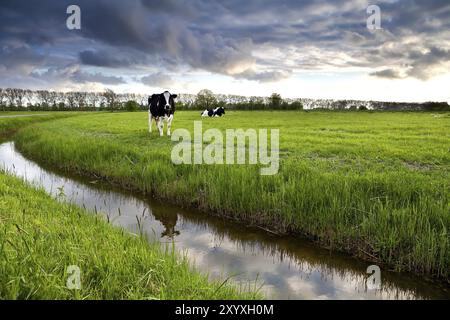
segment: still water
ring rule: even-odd
[[[308,241],[289,236],[277,236],[256,228],[247,227],[193,210],[187,210],[140,196],[133,195],[110,188],[98,182],[63,175],[27,159],[16,150],[13,142],[0,144],[0,167],[47,191],[51,195],[60,198],[63,193],[66,200],[98,214],[104,215],[113,225],[121,227],[133,233],[144,233],[150,241],[156,241],[173,246],[189,259],[198,270],[209,275],[213,279],[224,279],[231,276],[236,285],[244,287],[260,287],[267,298],[282,299],[450,299],[450,288],[445,284],[434,282],[413,275],[395,273],[383,270],[381,274],[382,286],[380,290],[370,290],[366,288],[367,268],[370,264],[348,256],[319,248]]]

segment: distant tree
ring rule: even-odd
[[[101,100],[101,96],[97,93],[95,92],[93,92],[89,94],[87,98],[88,102],[88,103],[91,107],[95,109]]]
[[[294,110],[303,110],[303,104],[299,101],[295,101],[290,104],[289,109]]]
[[[51,104],[51,94],[46,90],[41,90],[37,91],[38,98],[40,102],[42,109],[46,109],[48,110]]]
[[[282,101],[281,105],[280,105],[279,109],[283,110],[287,110],[290,109],[290,104],[286,101]]]
[[[26,94],[26,91],[22,89],[12,89],[13,91],[13,93],[15,105],[17,108],[21,108],[23,107]]]
[[[362,106],[359,106],[358,110],[361,111],[366,111],[369,109],[365,106],[361,105]]]
[[[427,102],[422,105],[422,108],[427,111],[450,111],[450,105],[446,102]]]
[[[283,100],[280,94],[274,93],[269,97],[269,104],[270,108],[275,109],[280,109],[281,105],[282,107]]]
[[[5,104],[6,94],[6,90],[1,88],[0,89],[0,106],[2,109],[2,111],[5,111]]]
[[[29,109],[32,104],[35,94],[32,90],[26,89],[24,93],[24,98],[27,102],[26,105],[28,109]]]
[[[15,97],[14,93],[14,89],[10,88],[6,88],[8,89],[5,89],[5,93],[7,104],[8,107],[12,108],[14,107]]]
[[[207,109],[211,109],[215,108],[218,102],[212,91],[205,89],[203,90],[202,90],[197,94],[195,102],[195,106],[199,109],[203,110]]]
[[[76,106],[76,97],[74,93],[72,92],[68,92],[65,94],[65,98],[67,101],[68,106],[70,110],[75,110]]]
[[[250,101],[250,105],[251,103],[253,109],[258,110],[262,110],[267,108],[267,104],[265,102],[263,98],[259,97],[255,97]]]
[[[85,92],[74,92],[74,97],[77,105],[80,111],[86,110],[85,109],[87,105],[87,93]]]
[[[112,89],[108,89],[103,93],[103,97],[105,98],[108,108],[112,111],[116,110],[117,106],[117,96]]]
[[[56,94],[56,101],[59,110],[65,110],[67,109],[66,102],[66,94],[63,92],[55,92]]]
[[[50,91],[48,92],[49,98],[49,106],[51,106],[51,109],[55,111],[59,109],[58,103],[59,97],[59,93],[54,91]]]
[[[135,101],[134,100],[130,100],[125,103],[125,110],[130,112],[134,112],[139,110],[140,109],[140,105]]]

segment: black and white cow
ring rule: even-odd
[[[167,91],[163,92],[165,93],[159,94],[154,94],[148,99],[149,109],[149,132],[152,133],[152,123],[155,118],[155,122],[161,136],[163,136],[164,124],[165,119],[167,123],[167,135],[170,136],[171,134],[171,125],[174,117],[175,109],[175,103],[174,99],[178,96]]]
[[[202,112],[201,116],[204,117],[221,117],[225,114],[225,110],[223,107],[219,107],[212,110],[206,110]]]

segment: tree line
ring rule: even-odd
[[[11,88],[3,89],[0,88],[0,111],[77,111],[127,111],[148,110],[148,95],[136,94],[118,94],[109,89],[103,92],[61,92],[44,90],[32,91],[33,90]],[[254,97],[249,99],[245,97],[221,95],[215,95],[209,90],[205,90],[200,91],[196,96],[188,95],[180,95],[176,107],[180,110],[198,110],[213,109],[222,106],[229,109],[250,110],[269,110],[273,109],[286,110],[299,110],[303,109],[303,105],[297,101],[290,102],[283,100],[279,94],[273,94],[270,98]]]
[[[147,109],[147,102],[148,96],[144,95],[130,94],[117,94],[113,91],[109,89],[99,93],[95,92],[62,92],[42,90],[35,91],[24,89],[9,88],[5,89],[0,88],[0,111],[7,111],[91,111],[108,110],[112,111],[124,110],[135,111],[141,109]]]
[[[282,99],[281,95],[276,93],[272,94],[269,98],[257,97],[242,97],[231,95],[230,96],[224,95],[215,95],[211,90],[203,89],[190,101],[179,101],[176,108],[183,110],[210,110],[219,107],[223,107],[228,109],[241,110],[303,110],[303,104],[298,101],[289,101]]]
[[[283,99],[280,94],[274,93],[268,97],[248,97],[232,95],[214,94],[211,90],[203,89],[197,95],[185,94],[179,94],[176,104],[177,110],[199,110],[214,109],[218,107],[235,110],[301,110],[305,109],[355,111],[374,110],[397,111],[450,111],[450,105],[446,102],[406,103],[347,100],[319,99]],[[109,89],[102,92],[62,92],[42,90],[35,91],[23,89],[10,88],[4,89],[0,88],[0,111],[129,111],[148,110],[148,95],[140,94],[118,94]]]

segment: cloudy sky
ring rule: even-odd
[[[179,93],[197,93],[200,89],[207,88],[217,93],[266,96],[276,91],[286,97],[367,99],[389,101],[450,101],[450,0],[385,0],[377,1],[355,0],[148,0],[38,0],[0,0],[0,87],[17,87],[33,89],[76,90],[100,91],[109,88],[119,92],[151,93],[166,89]],[[66,25],[67,7],[76,3],[81,9],[81,30],[69,30]],[[367,7],[373,3],[381,8],[381,30],[372,31],[367,28]]]

